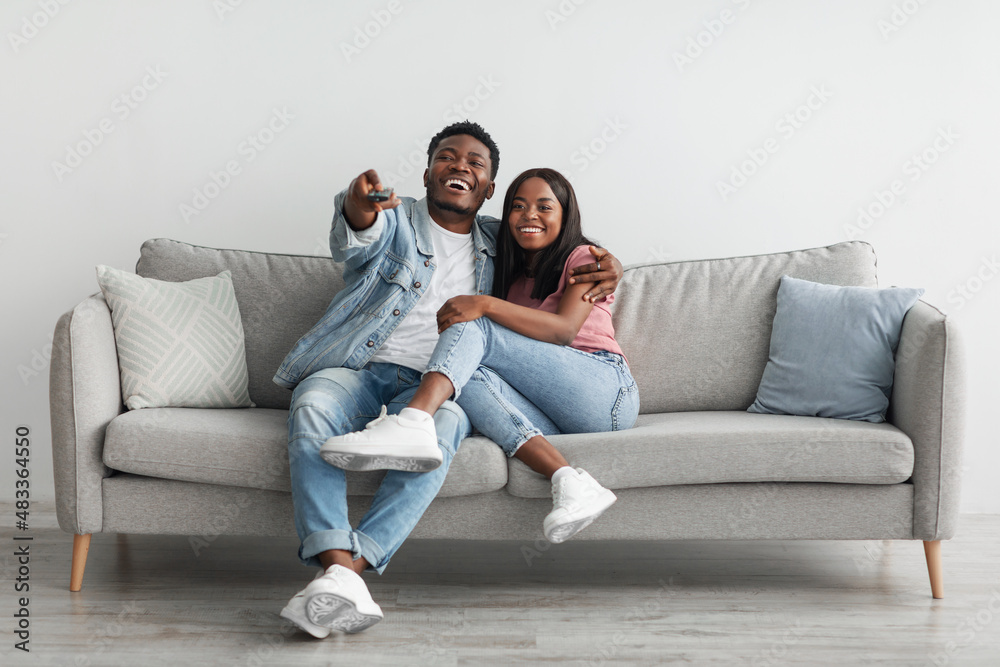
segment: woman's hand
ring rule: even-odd
[[[439,334],[454,324],[478,319],[486,315],[490,302],[494,297],[479,295],[461,295],[447,300],[437,313],[438,330]]]
[[[614,293],[623,275],[623,265],[606,249],[590,245],[590,251],[595,257],[597,261],[591,264],[578,266],[571,269],[569,283],[574,284],[589,282],[598,283],[583,295],[583,299],[592,303],[608,295]]]

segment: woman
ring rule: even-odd
[[[630,428],[638,415],[638,390],[615,336],[608,307],[614,297],[595,304],[581,298],[592,284],[569,281],[571,268],[591,262],[590,241],[583,236],[576,196],[570,183],[556,170],[530,169],[517,177],[506,192],[498,242],[493,295],[458,296],[447,301],[437,314],[440,337],[417,392],[400,415],[387,415],[385,410],[361,432],[330,438],[320,450],[325,461],[345,469],[393,468],[418,471],[432,469],[441,461],[431,416],[452,395],[478,430],[512,455],[552,481],[554,509],[543,521],[544,536],[554,543],[563,542],[591,523],[617,499],[582,469],[573,469],[559,451],[545,438],[545,434],[596,432]],[[403,461],[376,461],[369,448],[373,443],[407,441],[423,452]]]

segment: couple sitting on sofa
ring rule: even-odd
[[[616,430],[632,427],[638,414],[638,391],[617,343],[607,305],[622,273],[621,264],[583,236],[576,197],[568,180],[552,169],[531,169],[516,178],[506,194],[501,221],[476,215],[494,191],[499,159],[497,145],[477,123],[463,122],[446,127],[429,142],[425,200],[391,196],[380,202],[368,194],[384,189],[375,170],[360,175],[338,196],[330,241],[333,258],[345,263],[346,288],[336,296],[321,320],[291,350],[275,376],[276,383],[294,390],[288,422],[289,457],[300,559],[323,570],[280,614],[319,639],[333,631],[358,632],[378,622],[383,616],[359,574],[369,567],[380,573],[439,491],[454,453],[473,425],[505,450],[551,480],[555,507],[542,523],[545,537],[560,543],[591,523],[617,499],[583,470],[573,468],[543,435]],[[356,530],[351,528],[347,514],[345,470],[389,470]]]

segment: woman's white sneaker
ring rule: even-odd
[[[601,485],[583,469],[575,468],[553,480],[552,488],[554,509],[543,520],[543,534],[552,543],[562,543],[588,526],[618,499],[614,493]]]
[[[330,438],[320,447],[320,455],[328,463],[344,470],[378,470],[387,469],[417,472],[427,472],[440,466],[443,459],[437,440],[433,419],[418,421],[395,415],[388,415],[384,405],[379,417],[368,424],[364,430]]]

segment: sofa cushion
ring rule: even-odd
[[[149,279],[100,264],[97,268],[97,280],[111,310],[120,372],[123,403],[130,409],[165,407],[233,408],[250,406],[243,326],[229,271],[185,282],[171,282]]]
[[[923,289],[899,288],[880,289],[825,285],[783,276],[780,282],[767,364],[754,402],[748,410],[756,413],[813,416],[883,422],[889,405],[894,369],[894,355],[898,345],[902,323],[907,312],[923,293]]]
[[[104,462],[112,469],[150,477],[287,492],[291,490],[287,449],[287,410],[254,408],[209,410],[189,408],[156,408],[124,413],[109,423],[105,439]],[[486,438],[478,437],[464,440],[453,460],[439,497],[484,493],[502,488],[507,482],[507,459],[498,447]],[[384,475],[384,471],[348,473],[348,495],[374,495]]]
[[[903,432],[891,425],[810,417],[724,412],[689,412],[640,416],[635,428],[618,432],[550,436],[550,440],[574,466],[581,467],[610,489],[674,485],[743,482],[821,482],[859,484],[894,484],[906,481],[912,473],[914,458],[912,443]],[[543,497],[551,495],[551,483],[516,459],[510,459],[508,493],[524,497]]]
[[[767,255],[643,265],[627,268],[612,308],[617,340],[629,359],[631,371],[638,384],[642,413],[653,413],[710,410],[745,410],[753,403],[767,360],[778,285],[782,275],[834,285],[877,287],[875,254],[867,243],[854,241],[828,247]]]
[[[250,399],[260,408],[288,408],[292,392],[273,383],[272,379],[282,360],[298,339],[318,322],[335,294],[343,288],[342,267],[329,257],[302,256],[207,248],[165,239],[153,239],[142,244],[136,271],[140,276],[175,282],[216,275],[227,269],[231,274],[244,330]]]

